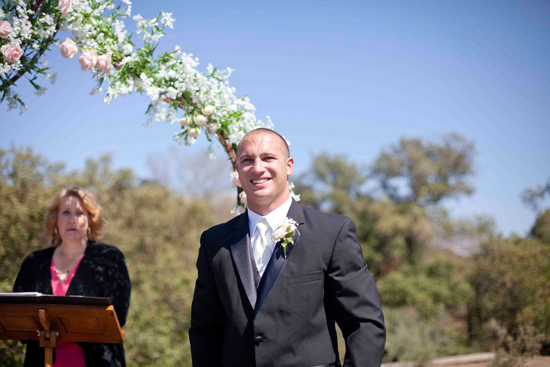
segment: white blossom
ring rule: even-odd
[[[206,126],[208,119],[203,115],[199,115],[194,118],[194,123],[198,126]]]
[[[172,13],[161,12],[161,23],[165,26],[170,28],[173,29],[173,27],[175,20],[172,16]]]

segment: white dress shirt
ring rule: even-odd
[[[277,228],[280,223],[286,218],[290,207],[292,203],[292,198],[290,197],[283,204],[271,212],[264,216],[268,224],[267,239],[267,246],[271,255],[273,252],[276,244],[274,240],[271,239],[271,236]],[[257,224],[262,217],[262,216],[249,209],[247,209],[249,221],[249,229],[250,237],[253,238],[255,233]],[[259,259],[255,259],[256,266],[261,276],[262,276],[268,263],[263,261],[260,257]]]

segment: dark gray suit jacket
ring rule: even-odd
[[[335,321],[342,330],[346,344],[345,366],[377,367],[381,364],[385,341],[384,321],[375,283],[364,262],[353,221],[347,217],[319,212],[293,202],[287,215],[300,224],[294,238],[296,244],[290,245],[285,260],[280,244],[276,245],[274,252],[257,289],[255,285],[251,255],[247,212],[226,223],[213,227],[203,233],[197,262],[198,274],[192,307],[191,326],[189,333],[194,367],[237,366],[241,367],[288,366],[339,366]]]

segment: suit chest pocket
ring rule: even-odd
[[[320,280],[322,280],[324,276],[324,274],[321,270],[316,272],[308,273],[295,275],[287,278],[287,285],[291,285],[298,284],[312,282]]]

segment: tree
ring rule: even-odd
[[[12,146],[9,150],[0,150],[0,248],[0,292],[10,292],[24,257],[31,252],[49,246],[41,234],[45,211],[52,198],[63,186],[79,185],[92,191],[104,209],[106,224],[106,234],[103,242],[119,247],[125,255],[132,285],[131,305],[125,330],[127,336],[125,346],[128,365],[151,366],[155,365],[172,366],[191,366],[187,332],[191,322],[189,313],[196,273],[195,264],[200,234],[214,223],[218,215],[208,204],[191,199],[187,200],[160,184],[152,182],[137,182],[131,170],[113,170],[112,157],[105,155],[96,160],[87,160],[84,170],[66,173],[62,164],[52,164],[28,149],[20,149]],[[1,342],[0,347],[0,359],[2,366],[21,366],[23,358],[23,347],[16,342]]]
[[[550,209],[546,210],[538,215],[534,224],[531,229],[530,234],[533,237],[538,239],[544,243],[550,244]]]
[[[231,170],[225,159],[217,159],[213,160],[209,158],[209,153],[206,149],[195,153],[190,152],[179,146],[173,146],[164,154],[159,153],[149,154],[147,157],[147,165],[152,174],[152,178],[166,186],[191,197],[196,197],[208,201],[212,204],[219,202],[221,196],[227,197],[233,188],[230,178]]]
[[[378,181],[384,193],[390,197],[394,202],[413,201],[422,206],[438,204],[441,200],[452,197],[457,197],[463,194],[468,195],[472,193],[474,189],[465,181],[473,172],[473,160],[475,156],[474,144],[456,133],[452,133],[443,136],[441,143],[425,142],[420,139],[413,139],[401,138],[399,143],[382,152],[376,159],[372,167],[371,176]]]
[[[360,173],[361,169],[353,163],[344,155],[338,155],[332,156],[327,153],[322,153],[313,157],[312,165],[309,171],[299,177],[297,181],[297,188],[301,195],[301,199],[305,204],[318,209],[322,209],[339,214],[344,214],[348,212],[353,201],[362,196],[361,190],[361,186],[365,181],[365,175]]]
[[[547,197],[550,197],[550,177],[546,183],[546,184],[537,186],[533,188],[527,188],[522,192],[520,196],[525,205],[531,207],[531,209],[537,213],[537,218],[530,231],[531,236],[540,240],[545,243],[550,243],[550,209],[542,210],[541,206]]]
[[[484,242],[480,253],[474,257],[474,269],[469,276],[469,281],[474,292],[474,296],[468,304],[468,313],[467,317],[469,341],[473,344],[484,344],[491,340],[487,337],[489,322],[493,319],[504,328],[506,335],[525,344],[524,337],[526,327],[534,328],[535,333],[546,335],[547,349],[550,344],[550,305],[548,301],[550,293],[550,247],[535,239],[525,239],[519,238],[505,239],[494,237]]]
[[[297,187],[305,204],[315,208],[351,217],[356,222],[358,239],[362,246],[364,257],[372,273],[376,276],[382,276],[406,264],[416,263],[420,258],[425,244],[434,234],[426,214],[426,210],[415,203],[401,202],[397,203],[384,199],[378,199],[365,190],[366,175],[361,168],[352,162],[344,155],[331,156],[326,153],[314,156],[310,170],[299,177],[297,181]]]
[[[540,206],[547,196],[550,197],[550,177],[547,182],[543,185],[539,185],[533,188],[528,188],[523,191],[521,195],[522,201],[527,205],[531,207],[535,212],[539,212],[541,210]]]

